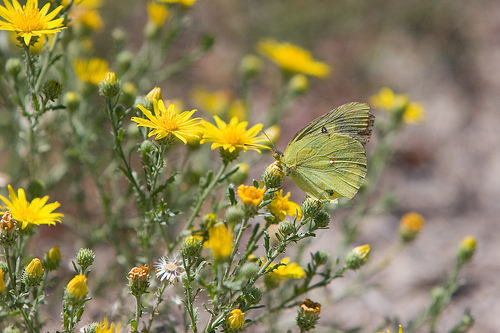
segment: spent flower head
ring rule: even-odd
[[[275,193],[271,203],[269,204],[269,208],[270,212],[274,215],[278,222],[283,221],[287,215],[298,218],[299,221],[302,217],[300,206],[293,201],[289,200],[291,193],[289,192],[283,197],[283,190],[280,190]]]
[[[262,124],[255,125],[249,129],[246,129],[248,122],[244,121],[240,122],[237,117],[233,117],[229,123],[223,121],[217,116],[213,116],[217,126],[205,121],[204,123],[205,129],[201,143],[212,142],[211,149],[221,148],[221,153],[227,152],[228,154],[227,160],[230,161],[236,158],[241,149],[246,152],[248,149],[254,150],[260,153],[262,149],[268,149],[270,148],[262,144],[268,140],[264,135],[258,135],[262,128]]]
[[[128,286],[131,294],[137,297],[147,292],[149,287],[149,264],[144,264],[133,268],[129,271],[128,276],[129,283]]]
[[[65,215],[59,213],[52,212],[61,205],[57,202],[46,204],[49,198],[47,195],[41,198],[35,198],[30,202],[26,200],[26,196],[24,191],[22,188],[18,189],[18,194],[17,197],[11,185],[8,185],[9,195],[9,200],[0,194],[0,198],[6,205],[7,210],[10,210],[14,219],[21,223],[21,229],[26,228],[29,224],[38,225],[43,224],[54,225],[58,222],[61,222],[61,218]]]
[[[152,129],[147,136],[151,136],[155,135],[155,140],[160,140],[164,138],[167,140],[173,140],[177,139],[187,144],[189,138],[199,138],[200,134],[200,122],[201,118],[190,118],[197,110],[185,111],[179,114],[175,109],[174,104],[170,104],[166,110],[163,100],[159,100],[153,99],[154,115],[142,105],[136,105],[148,119],[133,116],[131,120],[137,123],[137,126],[148,127]]]
[[[176,258],[171,258],[164,256],[159,259],[157,263],[155,263],[156,275],[160,280],[160,281],[164,281],[169,284],[174,284],[179,281],[181,277],[184,272],[184,268],[179,262]]]
[[[17,33],[18,38],[22,38],[27,47],[31,43],[33,37],[37,38],[43,35],[54,34],[66,28],[63,25],[64,18],[55,18],[63,6],[56,7],[52,12],[48,13],[51,3],[46,3],[40,10],[38,7],[38,0],[27,0],[26,5],[21,6],[17,0],[12,0],[12,5],[8,0],[4,0],[5,7],[0,5],[0,16],[5,20],[0,22],[0,30],[13,31]]]
[[[330,67],[325,63],[314,60],[310,52],[300,47],[287,42],[280,43],[273,39],[268,38],[259,42],[257,46],[258,52],[269,58],[286,72],[291,73],[300,73],[313,76],[322,77],[327,77],[330,72]]]
[[[305,332],[309,331],[314,328],[318,321],[321,310],[321,304],[314,302],[307,298],[300,304],[298,311],[296,320],[297,324],[300,329],[300,332]]]

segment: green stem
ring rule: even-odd
[[[142,308],[141,301],[141,295],[135,295],[136,297],[136,308],[135,321],[138,328],[142,312],[141,306]],[[134,329],[131,331],[135,332],[138,332],[138,329]]]
[[[208,196],[219,182],[228,166],[228,162],[224,161],[221,167],[216,175],[198,198],[192,212],[185,225],[183,229],[177,238],[168,248],[168,252],[170,252],[177,246],[184,236],[188,233],[192,226],[195,218],[197,217],[202,206],[204,202]]]
[[[161,302],[163,301],[162,296],[168,284],[163,282],[157,293],[157,298],[153,307],[153,308],[147,327],[146,332],[150,332],[151,330],[152,325],[156,315],[158,313],[158,309]]]

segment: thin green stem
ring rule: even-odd
[[[153,309],[151,313],[147,327],[146,332],[150,332],[151,330],[152,325],[158,311],[159,306],[163,300],[162,296],[168,284],[163,282],[157,292],[157,298],[153,307]]]

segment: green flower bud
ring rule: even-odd
[[[52,248],[45,254],[44,261],[44,265],[48,271],[56,270],[59,266],[61,258],[61,255],[60,250],[58,246],[56,246]]]
[[[76,258],[78,266],[79,265],[85,270],[93,264],[95,259],[95,255],[93,251],[89,249],[85,248],[79,250]]]
[[[252,262],[248,262],[243,265],[240,270],[241,275],[242,275],[249,279],[253,277],[257,274],[260,269],[260,268],[257,264]]]
[[[471,260],[476,250],[476,238],[472,236],[466,236],[461,242],[458,251],[457,256],[457,260],[458,260],[463,263],[467,262]]]
[[[57,80],[51,79],[53,80],[46,81],[42,89],[42,90],[48,100],[53,100],[59,97],[61,93],[62,89],[62,85]]]
[[[21,65],[21,61],[17,58],[9,58],[6,62],[5,67],[5,71],[15,79],[16,79],[22,68]]]
[[[285,173],[283,171],[281,163],[279,161],[275,161],[275,162],[269,165],[264,172],[262,176],[262,179],[267,189],[274,188],[280,188],[282,184],[285,177]]]
[[[119,73],[123,73],[127,71],[130,67],[133,59],[133,54],[129,51],[122,51],[117,54],[117,55],[116,59],[118,71]]]
[[[215,214],[211,214],[211,213],[209,214],[205,214],[202,219],[202,223],[205,228],[208,229],[210,228],[219,222],[219,220]]]
[[[316,227],[321,228],[327,228],[330,222],[330,218],[329,214],[326,211],[320,210],[313,219],[314,223],[315,223]]]
[[[131,82],[126,82],[123,86],[122,90],[123,92],[120,98],[121,102],[128,107],[132,106],[138,93],[136,86]]]
[[[226,211],[226,218],[227,222],[231,225],[236,225],[242,222],[243,219],[245,215],[245,211],[244,210],[241,206],[237,205],[234,205],[229,207]]]
[[[297,315],[296,321],[301,333],[309,331],[314,328],[318,321],[321,310],[321,304],[312,301],[306,298],[300,305]]]
[[[120,83],[116,76],[117,75],[113,72],[107,72],[103,80],[100,81],[98,85],[99,89],[99,94],[104,97],[107,98],[112,98],[116,96],[120,91]]]
[[[114,42],[117,49],[122,49],[125,43],[127,38],[127,34],[124,30],[119,28],[115,28],[112,32],[112,36],[113,42]]]
[[[42,184],[38,181],[37,180],[33,180],[29,183],[27,191],[31,197],[42,197],[44,192],[44,188]]]
[[[125,114],[125,107],[124,109],[123,105],[118,105],[114,108],[114,112],[117,118],[117,119],[121,119]]]
[[[238,170],[232,174],[229,178],[232,183],[237,184],[243,184],[246,180],[248,178],[249,172],[249,168],[248,164],[244,163],[239,163],[235,166],[238,167]]]
[[[354,270],[358,269],[364,265],[367,261],[369,257],[370,250],[370,246],[367,244],[364,245],[356,247],[349,252],[345,257],[345,264],[348,269]]]
[[[281,223],[279,227],[279,231],[282,235],[286,237],[296,232],[296,227],[293,222],[286,220],[282,222]]]
[[[315,264],[319,266],[327,263],[330,256],[326,251],[321,250],[316,252],[313,255],[313,260],[317,263]]]
[[[258,75],[262,68],[262,59],[254,55],[247,55],[245,56],[244,56],[239,65],[239,72],[241,76],[245,79],[249,79],[253,78]]]
[[[21,333],[20,329],[14,326],[15,325],[12,325],[5,327],[3,331],[3,333]]]
[[[303,215],[303,219],[315,218],[317,214],[321,211],[323,207],[323,203],[321,201],[314,199],[310,197],[306,197],[306,198],[302,204],[301,211]]]
[[[200,257],[203,246],[202,240],[201,237],[195,236],[190,236],[186,238],[185,238],[181,248],[181,252],[182,256],[192,262],[199,258]]]
[[[43,269],[41,261],[37,258],[35,258],[27,265],[23,273],[23,282],[29,287],[34,287],[39,286],[43,278]]]
[[[68,92],[64,95],[63,102],[66,107],[69,111],[75,111],[79,108],[80,104],[80,98],[78,94],[75,92],[72,91]]]
[[[245,294],[244,292],[245,298],[249,304],[258,304],[261,300],[263,295],[263,291],[256,287],[251,287]]]

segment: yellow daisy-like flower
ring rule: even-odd
[[[109,71],[108,67],[108,63],[106,60],[98,58],[93,58],[89,60],[85,59],[79,59],[75,60],[74,65],[75,72],[77,76],[80,80],[84,82],[88,82],[96,85],[104,78]]]
[[[208,229],[209,239],[204,243],[204,247],[208,247],[211,248],[215,259],[225,258],[231,255],[233,248],[233,241],[232,230],[222,223],[220,223]]]
[[[0,21],[0,30],[13,31],[17,33],[17,36],[23,38],[26,45],[29,45],[32,37],[38,37],[43,35],[52,34],[59,32],[66,27],[63,27],[63,18],[54,19],[63,7],[64,6],[59,6],[49,13],[50,3],[45,4],[40,11],[38,7],[38,0],[27,0],[26,5],[21,6],[17,0],[13,0],[11,4],[8,0],[4,0],[5,7],[0,5],[0,16],[6,21]]]
[[[195,87],[191,93],[192,98],[195,104],[203,111],[212,115],[220,115],[225,112],[228,107],[231,100],[231,95],[228,91],[224,90],[210,91],[202,87]]]
[[[283,190],[279,190],[278,192],[275,192],[273,199],[269,206],[271,212],[279,221],[283,221],[287,214],[293,217],[297,216],[297,220],[300,220],[302,216],[300,206],[294,202],[290,201],[289,198],[291,194],[289,192],[283,197]]]
[[[301,266],[294,262],[290,262],[291,259],[289,257],[285,257],[279,262],[285,264],[281,266],[269,273],[270,276],[277,279],[287,279],[291,278],[295,279],[299,279],[305,276],[305,272]]]
[[[108,322],[107,318],[103,318],[105,319],[101,322],[99,324],[96,330],[96,333],[118,333],[120,329],[120,325],[119,322],[116,326],[116,331],[114,328],[115,323],[112,322],[108,328]]]
[[[34,198],[31,202],[27,202],[25,193],[23,189],[19,188],[17,197],[11,185],[8,185],[9,195],[10,200],[1,195],[0,198],[6,205],[6,210],[10,210],[14,219],[22,223],[21,228],[22,230],[29,224],[39,225],[42,224],[54,225],[58,222],[61,222],[61,218],[65,215],[59,213],[52,212],[61,205],[57,202],[51,203],[46,205],[48,199],[48,195],[42,198]]]
[[[223,122],[218,116],[214,116],[217,126],[214,125],[208,122],[204,122],[205,132],[200,143],[213,142],[211,148],[212,150],[220,147],[230,153],[234,152],[237,149],[243,148],[244,151],[251,149],[260,153],[260,149],[268,149],[270,148],[260,143],[267,142],[267,138],[263,135],[257,136],[263,126],[262,124],[255,125],[248,130],[245,129],[249,123],[245,121],[239,122],[237,117],[233,117],[229,123]]]
[[[170,104],[166,110],[163,100],[159,100],[153,99],[154,115],[144,107],[140,105],[136,105],[148,119],[136,117],[132,117],[131,120],[137,123],[137,126],[149,127],[153,129],[153,130],[149,132],[148,136],[156,135],[155,139],[159,140],[168,136],[172,135],[180,140],[185,144],[188,144],[188,139],[200,137],[201,128],[200,123],[201,118],[196,118],[190,119],[191,117],[197,110],[185,111],[179,114],[175,111],[174,104]]]
[[[195,4],[198,0],[160,0],[160,2],[169,3],[176,3],[186,7],[189,7]]]
[[[155,26],[160,27],[162,26],[170,15],[169,8],[164,5],[153,2],[148,2],[147,7],[148,16],[151,22],[153,22]]]
[[[425,117],[425,111],[423,106],[421,103],[413,102],[409,102],[406,107],[403,116],[403,121],[407,124],[411,124],[420,123],[424,121]]]
[[[328,77],[331,68],[325,63],[314,60],[310,52],[300,47],[287,42],[280,43],[273,39],[268,38],[259,42],[257,46],[258,52],[269,58],[284,70],[288,72],[297,73],[320,77]]]
[[[399,94],[395,94],[391,89],[387,87],[382,87],[377,95],[371,96],[370,101],[373,107],[387,111],[390,111],[394,109],[398,109],[403,107],[407,104],[409,99],[407,95]]]
[[[259,206],[262,201],[264,196],[265,190],[266,189],[260,189],[253,186],[240,185],[237,190],[239,196],[244,204],[249,204],[255,206]]]

